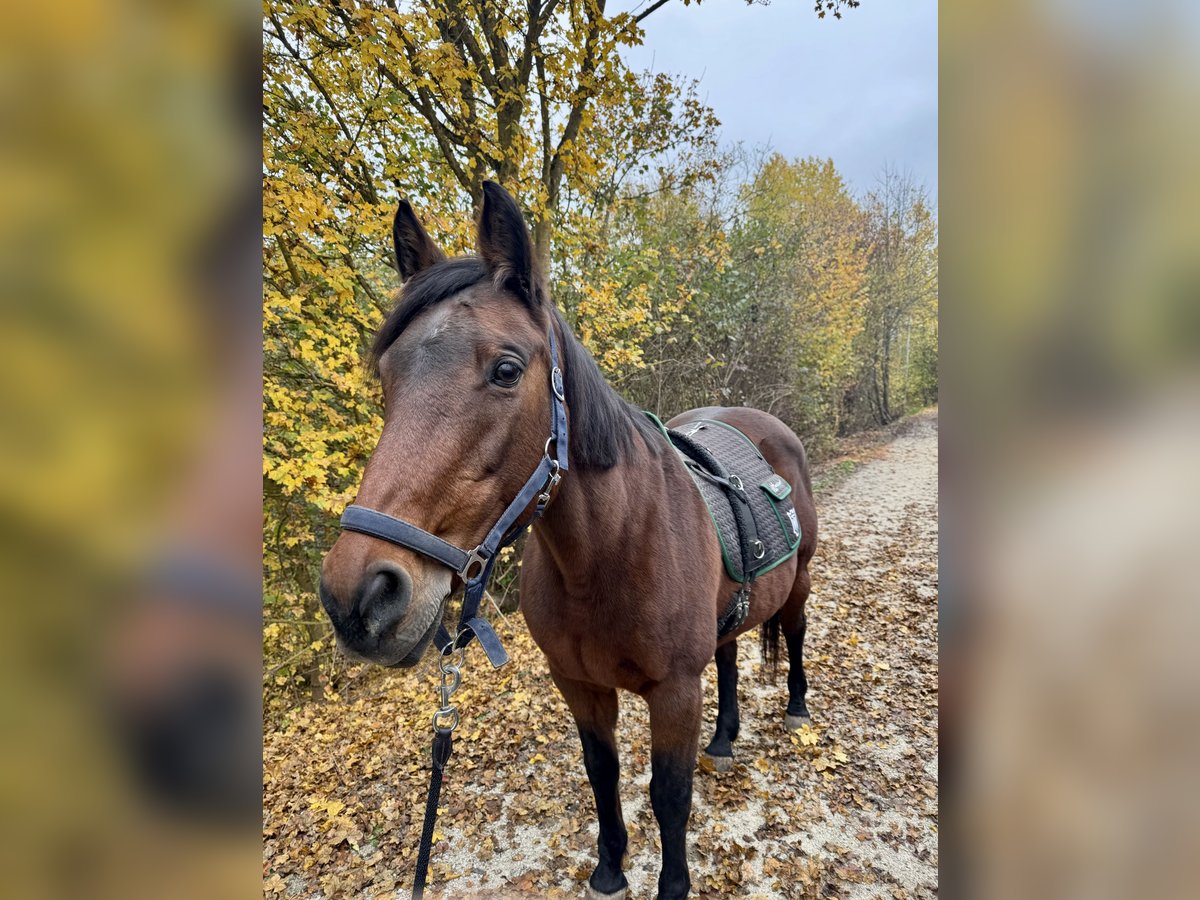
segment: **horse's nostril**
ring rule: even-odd
[[[389,562],[380,562],[372,565],[365,575],[359,601],[360,615],[368,633],[373,636],[378,636],[390,629],[401,620],[408,608],[412,591],[411,577],[401,567]]]

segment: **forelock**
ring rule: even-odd
[[[465,256],[444,261],[419,272],[407,281],[401,290],[395,307],[378,330],[370,351],[371,365],[377,366],[381,357],[418,315],[425,310],[487,280],[489,276],[479,257]]]

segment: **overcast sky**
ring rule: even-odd
[[[857,194],[870,189],[885,162],[910,173],[937,198],[937,0],[864,0],[858,9],[847,11],[842,20],[816,18],[811,0],[775,0],[768,6],[746,5],[745,0],[704,0],[699,7],[674,0],[645,20],[646,44],[627,50],[626,58],[634,68],[673,72],[699,78],[701,93],[721,121],[724,140],[769,145],[789,157],[817,155],[832,158]],[[615,9],[636,8],[639,0],[624,0]]]

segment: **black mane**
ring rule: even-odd
[[[605,379],[591,354],[576,338],[559,311],[555,307],[553,313],[561,338],[561,350],[563,358],[565,396],[570,418],[570,463],[585,468],[610,469],[634,449],[635,434],[641,433],[644,443],[656,456],[665,445],[665,440],[654,424],[635,406],[619,395]]]
[[[665,444],[663,438],[650,420],[609,385],[589,352],[576,338],[560,312],[547,300],[558,330],[564,375],[565,398],[570,414],[570,463],[581,468],[610,469],[634,449],[635,435],[640,434],[651,452],[657,454]],[[371,362],[377,366],[382,356],[420,312],[490,278],[480,257],[465,256],[446,260],[416,274],[406,282],[396,306],[378,330],[370,351]]]

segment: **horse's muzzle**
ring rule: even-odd
[[[331,620],[340,646],[350,657],[387,667],[410,667],[418,662],[435,634],[443,605],[440,601],[435,607],[420,597],[414,599],[413,580],[406,570],[391,561],[377,561],[368,567],[350,604],[341,604],[323,578],[319,589],[321,601]]]

